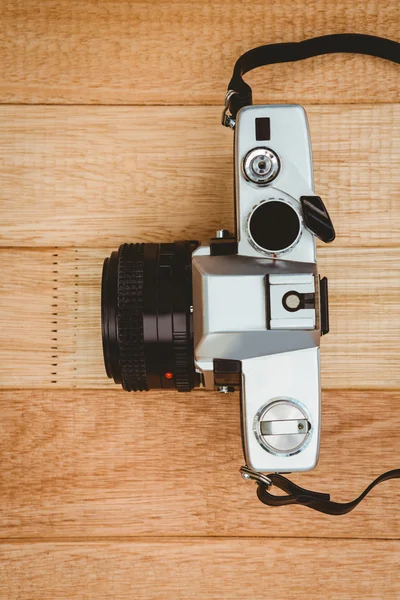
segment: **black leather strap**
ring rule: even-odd
[[[386,472],[378,477],[354,500],[346,503],[340,503],[330,500],[330,495],[311,491],[298,486],[283,476],[278,474],[270,474],[266,476],[276,486],[288,494],[278,496],[274,495],[269,492],[267,486],[263,483],[258,483],[257,496],[265,504],[271,506],[282,506],[292,504],[302,505],[323,513],[333,515],[341,515],[351,512],[367,495],[375,486],[384,481],[400,478],[400,468]]]
[[[253,69],[267,65],[301,60],[323,54],[330,54],[338,52],[344,52],[374,56],[400,64],[400,44],[391,40],[374,36],[355,33],[332,34],[297,42],[293,42],[282,44],[269,44],[250,50],[237,59],[232,78],[229,83],[225,106],[225,113],[228,109],[234,119],[239,110],[245,106],[252,104],[252,93],[251,88],[243,79],[243,75]],[[334,502],[330,499],[330,495],[311,491],[300,487],[285,477],[276,473],[265,476],[274,485],[286,492],[287,496],[275,496],[268,491],[269,487],[257,477],[256,472],[251,479],[256,479],[258,483],[257,495],[261,501],[269,506],[284,506],[288,504],[299,504],[329,515],[343,515],[353,510],[375,486],[382,482],[391,479],[400,479],[400,469],[395,469],[377,477],[356,499],[349,502]]]
[[[258,67],[272,64],[297,61],[319,55],[335,53],[353,53],[370,55],[388,60],[400,64],[400,44],[391,40],[369,35],[348,33],[323,36],[305,40],[300,42],[269,44],[252,49],[240,56],[235,65],[232,78],[228,86],[228,91],[232,90],[237,93],[230,95],[227,103],[227,107],[234,118],[240,108],[252,104],[252,91],[249,85],[243,81],[242,76],[249,71]]]
[[[335,34],[305,40],[301,42],[273,44],[266,45],[255,48],[240,56],[235,65],[233,75],[229,84],[225,107],[231,114],[234,119],[238,111],[243,107],[252,104],[252,91],[249,85],[245,83],[242,76],[252,69],[270,64],[296,61],[319,55],[334,53],[355,53],[369,55],[385,59],[400,64],[400,44],[388,39],[361,34]],[[273,484],[288,494],[277,496],[268,491],[269,487],[254,473],[250,478],[247,471],[247,478],[254,479],[258,482],[257,496],[265,504],[271,506],[280,506],[295,504],[306,506],[320,512],[333,515],[339,515],[349,513],[364,499],[375,486],[384,481],[400,478],[400,469],[395,469],[379,476],[353,501],[345,503],[339,503],[330,500],[330,495],[304,489],[298,486],[283,476],[275,473],[265,476]]]

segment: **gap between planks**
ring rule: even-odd
[[[107,543],[146,544],[153,545],[155,538],[150,536],[121,535],[95,536],[85,535],[80,537],[75,536],[61,535],[63,536],[25,537],[0,537],[0,545],[37,544],[86,544]],[[198,541],[215,540],[213,541],[224,540],[244,541],[271,539],[278,540],[298,540],[300,536],[282,535],[276,535],[270,532],[268,534],[262,535],[242,535],[244,536],[210,534],[204,535],[197,534],[192,536],[183,534],[181,535],[159,535],[156,539],[161,544],[180,541],[189,543]],[[400,540],[400,536],[396,538],[390,537],[353,537],[344,535],[339,537],[331,536],[330,537],[302,535],[300,539],[307,540],[329,540],[333,542],[341,541],[378,540],[383,543]]]

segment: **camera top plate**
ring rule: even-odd
[[[310,138],[307,117],[303,108],[298,105],[263,105],[243,107],[237,115],[235,130],[235,165],[236,213],[238,248],[238,253],[247,256],[274,258],[278,257],[285,260],[316,263],[315,237],[304,225],[300,197],[314,195],[313,169]],[[268,215],[263,215],[258,206],[272,202],[275,204],[268,207],[272,219],[273,208],[276,213],[273,217],[276,224],[273,243],[269,244],[267,234],[264,242],[258,243],[252,234],[255,219],[268,219]],[[292,212],[295,220],[299,220],[300,232],[293,235],[293,240],[288,240],[286,227],[287,217],[280,221],[278,212],[279,204]],[[268,220],[257,224],[259,229],[268,229]],[[277,244],[276,231],[282,236],[282,245]]]

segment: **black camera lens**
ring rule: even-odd
[[[102,334],[104,359],[107,375],[128,391],[147,391],[151,389],[176,389],[180,391],[189,391],[199,384],[198,377],[194,367],[191,262],[191,255],[199,242],[125,244],[104,261],[102,281]]]
[[[249,222],[249,232],[253,241],[263,250],[271,252],[281,252],[287,249],[295,243],[298,238],[300,231],[300,219],[298,213],[290,205],[285,202],[277,200],[271,200],[260,204],[254,211],[251,216]]]

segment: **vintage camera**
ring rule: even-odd
[[[248,468],[259,473],[303,471],[314,468],[318,458],[320,430],[320,388],[319,337],[329,331],[327,280],[319,278],[316,261],[316,237],[330,243],[335,237],[333,226],[321,199],[314,194],[312,157],[307,117],[303,108],[296,105],[245,106],[237,114],[235,126],[235,233],[220,229],[207,246],[193,241],[156,244],[124,244],[104,262],[102,285],[102,330],[106,374],[129,391],[143,391],[151,389],[176,389],[183,392],[199,388],[229,393],[240,390],[244,456]]]

